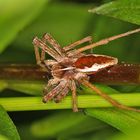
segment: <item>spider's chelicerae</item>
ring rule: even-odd
[[[118,62],[117,58],[116,58],[109,56],[93,54],[84,54],[83,51],[102,45],[106,44],[111,41],[137,32],[140,32],[140,28],[135,30],[131,31],[118,35],[101,40],[95,43],[91,43],[92,39],[89,35],[88,37],[82,39],[62,48],[50,34],[45,34],[41,40],[37,37],[34,38],[33,42],[35,50],[35,54],[37,62],[37,64],[48,71],[50,71],[53,77],[54,78],[50,79],[44,89],[44,93],[43,102],[47,102],[51,100],[53,100],[56,102],[60,102],[68,93],[71,89],[72,97],[73,112],[77,112],[78,110],[76,96],[76,86],[80,84],[84,85],[90,88],[109,102],[114,106],[121,109],[130,110],[140,112],[140,110],[123,105],[118,102],[110,97],[106,94],[101,91],[96,87],[89,82],[89,77],[87,77],[91,74],[94,74],[101,70],[114,65],[118,63]],[[86,42],[89,42],[90,44],[81,48],[77,49],[75,49],[76,46]],[[45,53],[48,53],[53,59],[49,60],[45,60]],[[41,54],[40,56],[39,49],[37,48],[41,48]]]

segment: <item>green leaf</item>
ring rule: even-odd
[[[11,81],[13,80],[9,81],[11,80],[5,82],[7,82],[8,83],[8,87],[7,88],[21,92],[31,95],[42,95],[43,94],[43,90],[44,86],[43,82],[35,81],[27,81],[15,80]]]
[[[86,109],[85,111],[87,115],[94,117],[103,121],[111,125],[119,130],[120,130],[125,133],[128,133],[129,130],[134,128],[138,125],[140,125],[140,113],[138,113],[130,111],[126,111],[118,109],[112,108],[114,109],[105,108],[103,109]]]
[[[101,129],[95,130],[97,131],[92,131],[88,133],[82,135],[82,134],[78,136],[74,135],[76,136],[66,137],[62,137],[60,138],[59,136],[59,140],[109,140],[109,138],[110,138],[119,131],[117,131],[117,130],[112,127],[108,126],[106,127],[105,127]]]
[[[81,35],[83,32],[83,30],[87,24],[88,18],[89,20],[90,14],[86,11],[88,10],[88,6],[80,5],[73,3],[68,3],[70,4],[55,2],[57,3],[52,3],[48,6],[47,6],[36,20],[37,21],[33,23],[20,33],[16,40],[15,40],[13,45],[16,46],[13,48],[15,48],[28,51],[32,51],[32,55],[34,52],[32,42],[33,37],[36,36],[40,37],[45,33],[47,32],[51,34],[60,44],[62,46],[70,44],[72,42],[76,41],[77,39],[81,39]],[[19,47],[20,45],[20,49]]]
[[[127,135],[121,134],[116,135],[109,139],[110,140],[130,140],[134,139],[135,140],[140,140],[140,134],[139,136],[140,131],[140,127],[138,127],[140,126],[136,127],[133,129],[129,130]]]
[[[6,112],[3,108],[4,107],[0,106],[0,134],[10,139],[11,140],[20,140],[20,138],[17,131],[15,126],[10,118]]]
[[[0,80],[0,91],[4,90],[5,89],[9,89],[21,92],[26,94],[33,95],[42,95],[42,93],[44,86],[44,82],[38,81],[30,81],[14,80]]]
[[[135,112],[131,111],[127,111],[119,109],[113,108],[105,108],[99,109],[93,108],[95,109],[85,109],[86,114],[90,116],[94,117],[103,121],[118,129],[119,130],[120,130],[125,133],[128,133],[129,130],[136,127],[136,126],[140,124],[140,113]],[[128,98],[127,93],[123,95],[126,96],[126,101]],[[109,87],[107,92],[107,89],[106,92],[109,93],[110,93]],[[118,93],[119,95],[119,92],[117,91],[112,93]],[[132,100],[135,102],[136,102],[136,99]],[[134,98],[129,99],[131,100]]]
[[[8,138],[0,134],[0,140],[10,140]]]
[[[16,97],[4,98],[0,98],[0,104],[8,111],[13,111],[30,110],[41,110],[66,109],[72,109],[72,107],[71,96],[68,96],[58,104],[51,101],[46,104],[43,103],[41,99],[41,97]],[[112,105],[104,99],[101,97],[97,95],[80,95],[77,97],[78,103],[78,107],[81,108],[99,108],[108,107],[112,107]],[[140,106],[140,93],[129,93],[125,94],[122,93],[118,94],[110,95],[110,97],[111,97],[119,102],[128,106]]]
[[[0,39],[0,52],[2,52],[16,36],[19,31],[21,30],[28,24],[39,14],[43,7],[46,1],[47,0],[36,0],[38,1],[30,0],[21,1],[15,0],[8,0],[6,1],[1,1],[0,7],[1,11],[0,16],[0,32],[1,30]]]
[[[6,86],[8,86],[6,81],[2,80],[0,80],[0,91],[4,90],[4,89],[8,87]]]
[[[111,108],[106,108],[98,109],[94,108],[96,109],[85,109],[86,114],[90,116],[94,117],[103,121],[109,124],[125,133],[127,133],[130,129],[135,128],[139,123],[140,125],[140,113],[135,112],[131,111],[127,111],[119,109]],[[111,90],[109,88],[105,91],[108,93],[118,93],[119,95],[119,92],[118,91],[114,92],[110,92]],[[125,95],[127,100],[128,98],[127,94],[124,94],[124,97]],[[136,100],[134,99],[133,101],[135,102]],[[133,99],[132,97],[130,100]]]
[[[100,14],[112,17],[126,21],[136,24],[140,25],[140,0],[116,0],[100,6],[91,10],[88,11],[90,12]]]
[[[49,117],[44,118],[35,122],[31,125],[31,131],[34,136],[39,137],[54,137],[58,136],[62,138],[67,138],[73,135],[78,135],[83,134],[90,131],[98,130],[98,129],[106,127],[107,126],[103,123],[97,120],[90,117],[86,116],[83,114],[79,112],[80,113],[74,113],[71,111],[62,111],[54,114]]]

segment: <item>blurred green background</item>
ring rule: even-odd
[[[15,0],[5,0],[7,1],[0,0],[0,64],[6,64],[16,63],[21,64],[36,64],[33,45],[32,46],[32,41],[35,36],[41,38],[44,33],[48,32],[60,43],[62,47],[87,36],[92,36],[94,42],[100,39],[119,34],[139,27],[140,23],[140,4],[139,0],[115,0],[119,3],[110,4],[111,0],[35,0],[27,0],[23,1]],[[140,114],[134,112],[122,111],[115,109],[90,109],[82,110],[78,113],[74,113],[70,110],[38,111],[10,112],[6,113],[4,109],[1,106],[0,117],[0,140],[15,140],[19,139],[24,140],[50,140],[52,139],[63,140],[119,140],[140,139],[139,130],[140,130],[137,126],[140,122]],[[112,42],[106,45],[94,49],[93,53],[103,54],[113,56],[118,58],[120,62],[136,63],[140,63],[140,50],[139,43],[140,34],[138,33]],[[24,95],[24,89],[20,93],[20,89],[13,90],[4,88],[8,86],[2,81],[0,81],[0,89],[1,91],[0,96],[3,97],[32,96],[26,91]],[[140,92],[140,86],[122,86],[120,87],[115,87],[118,91],[125,92]],[[93,13],[87,11],[89,10],[99,6],[99,9]],[[108,4],[103,7],[100,6],[106,3]],[[42,95],[40,88],[38,93]],[[24,88],[28,88],[29,84]],[[9,113],[10,119],[8,116]]]

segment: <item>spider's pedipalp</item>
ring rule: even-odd
[[[46,33],[46,35],[45,33],[42,39],[45,43],[47,40],[49,44],[52,45],[52,46],[63,58],[65,55],[65,51],[64,51],[62,47],[61,49],[61,46],[59,44],[50,34]]]

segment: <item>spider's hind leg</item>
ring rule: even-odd
[[[121,109],[131,111],[140,112],[140,110],[138,109],[126,106],[120,103],[106,94],[99,90],[96,86],[92,85],[89,81],[83,79],[83,80],[78,81],[82,83],[80,84],[82,84],[90,88],[94,91],[99,95],[104,98],[104,99],[110,103],[115,107]]]

